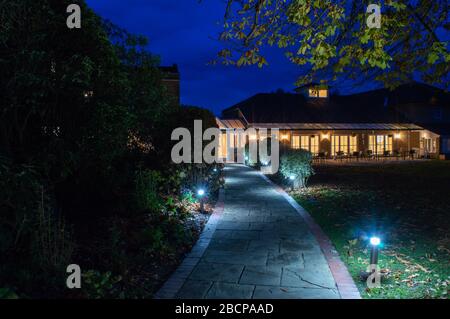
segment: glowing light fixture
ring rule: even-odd
[[[372,246],[370,258],[370,265],[377,265],[378,261],[378,248],[381,243],[381,242],[380,238],[376,236],[372,236],[370,239],[370,243]]]
[[[288,140],[289,139],[289,135],[288,134],[284,134],[282,135],[281,136],[281,140]]]
[[[321,137],[323,139],[329,139],[329,137],[330,137],[328,133],[324,134],[322,134]]]
[[[296,176],[294,175],[290,175],[292,176],[289,176],[290,181],[291,180],[295,180]]]
[[[400,139],[401,137],[401,133],[397,133],[395,134],[394,135],[395,140],[396,139]]]
[[[204,211],[204,202],[203,197],[205,194],[205,190],[200,188],[201,189],[198,189],[197,193],[200,199],[200,212],[203,213]]]
[[[380,238],[378,237],[371,237],[370,240],[370,244],[373,246],[379,246],[381,242]]]

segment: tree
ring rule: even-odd
[[[449,82],[448,76],[450,61],[449,44],[442,34],[449,31],[448,14],[448,0],[434,0],[412,1],[405,0],[393,1],[385,1],[381,9],[381,28],[369,28],[366,23],[370,13],[366,13],[368,5],[375,1],[359,0],[227,0],[223,31],[219,38],[226,43],[226,48],[218,53],[219,59],[224,63],[238,66],[255,65],[262,67],[268,63],[263,53],[265,46],[276,46],[284,50],[287,58],[296,65],[301,66],[301,75],[297,83],[298,85],[311,82],[317,77],[322,78],[324,74],[331,74],[330,80],[335,80],[344,75],[352,79],[369,78],[382,82],[388,87],[394,87],[419,74],[422,80],[431,84],[442,84],[448,88]]]
[[[309,178],[314,174],[314,170],[312,166],[312,154],[308,151],[301,149],[296,150],[290,149],[283,152],[280,158],[280,171],[281,175],[291,182],[294,189],[298,189],[306,186]]]

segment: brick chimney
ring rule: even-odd
[[[175,64],[171,66],[164,66],[158,67],[162,74],[162,84],[167,90],[168,95],[173,98],[174,102],[178,105],[180,105],[180,74],[178,68],[179,67]]]

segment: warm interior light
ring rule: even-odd
[[[374,246],[376,246],[380,245],[381,241],[379,237],[371,237],[370,240],[370,244]]]
[[[323,88],[319,88],[315,87],[316,88],[310,88],[309,91],[309,97],[316,98],[327,98],[328,96],[328,89]]]

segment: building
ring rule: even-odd
[[[180,74],[178,68],[179,67],[175,64],[171,66],[164,66],[158,67],[162,75],[162,85],[166,88],[168,96],[174,99],[174,103],[176,103],[176,105],[180,105]]]
[[[331,95],[328,87],[315,84],[311,84],[297,89],[295,94],[282,92],[258,94],[223,111],[218,123],[224,133],[228,129],[244,128],[267,129],[278,128],[280,133],[277,137],[284,146],[296,149],[306,149],[316,156],[331,158],[346,156],[367,157],[379,156],[392,157],[442,158],[450,155],[450,100],[448,92],[420,83],[415,82],[401,86],[393,91],[382,89],[351,95]],[[221,140],[221,155],[226,158],[226,135],[223,134]]]

